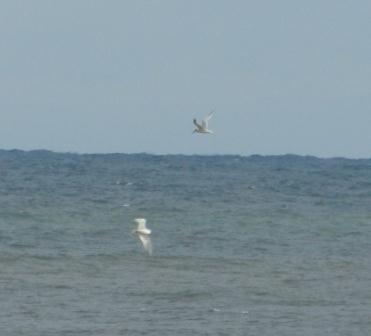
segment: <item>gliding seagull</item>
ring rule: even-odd
[[[193,132],[194,133],[206,133],[213,134],[213,131],[209,130],[208,127],[208,122],[211,118],[213,115],[214,111],[211,111],[208,115],[208,116],[203,119],[200,125],[194,117],[193,122],[195,124],[196,128]]]
[[[146,252],[150,255],[152,255],[152,245],[151,240],[149,235],[151,234],[151,230],[146,227],[146,219],[144,218],[136,218],[134,221],[138,224],[137,228],[131,232],[137,234]]]

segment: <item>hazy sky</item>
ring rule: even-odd
[[[132,152],[202,154],[307,154],[321,156],[371,157],[371,1],[324,0],[300,1],[197,0],[115,1],[72,0],[66,1],[31,1],[3,0],[0,4],[0,148],[37,149],[78,152]],[[192,134],[194,117],[201,118],[212,109],[216,110],[210,126],[216,134],[209,136]]]

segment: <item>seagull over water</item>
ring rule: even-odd
[[[201,122],[201,124],[198,123],[196,118],[193,119],[193,123],[194,123],[196,127],[193,132],[194,133],[214,134],[212,133],[214,132],[209,129],[208,128],[208,123],[214,113],[214,111],[211,111]]]
[[[134,221],[138,224],[137,228],[131,232],[137,234],[146,252],[150,255],[152,255],[152,245],[150,237],[151,231],[151,230],[146,227],[146,219],[144,218],[136,218]]]

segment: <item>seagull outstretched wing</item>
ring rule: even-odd
[[[193,119],[193,122],[198,129],[201,130],[203,126],[200,125],[197,121],[197,119]]]
[[[142,243],[143,247],[149,255],[152,255],[152,245],[151,240],[149,235],[145,234],[138,233],[138,236],[140,240]]]
[[[208,122],[212,117],[214,113],[214,111],[211,111],[202,121],[202,127],[206,129],[208,128]]]

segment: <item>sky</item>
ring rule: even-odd
[[[310,1],[242,0],[130,0],[99,0],[32,1],[4,0],[0,2],[0,149],[45,149],[62,152],[95,153],[210,154],[268,155],[295,154],[328,157],[339,156],[357,158],[371,156],[371,2],[367,0],[314,0]],[[212,108],[216,111],[210,123],[213,135],[193,134],[192,118],[202,119]]]

